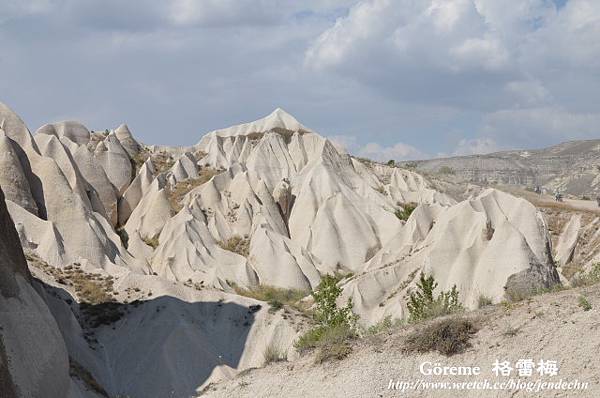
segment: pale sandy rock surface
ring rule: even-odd
[[[264,368],[249,371],[227,382],[210,385],[199,397],[288,397],[293,398],[316,397],[341,397],[350,398],[383,397],[525,397],[596,397],[600,392],[600,366],[597,360],[597,351],[600,341],[597,331],[599,325],[600,289],[595,287],[542,295],[506,308],[502,306],[491,306],[468,314],[468,318],[475,320],[481,327],[472,340],[472,346],[464,353],[448,357],[437,353],[419,354],[408,354],[403,351],[407,335],[418,327],[409,326],[367,338],[356,343],[350,356],[340,361],[315,364],[312,355],[298,361],[272,364]],[[506,381],[511,377],[495,376],[491,369],[495,361],[509,360],[513,367],[519,359],[532,359],[537,363],[540,359],[558,361],[558,376],[541,376],[534,371],[533,376],[519,378],[515,370],[511,373],[513,379],[525,381],[540,380],[550,382],[561,380],[587,382],[590,386],[585,390],[551,390],[529,392],[522,390],[446,390],[439,388],[399,391],[387,389],[391,380],[415,383],[419,381],[438,382]],[[419,370],[420,365],[427,361],[445,366],[480,366],[481,376],[423,376]],[[577,300],[582,293],[588,298],[594,308],[584,312]]]
[[[364,327],[387,317],[406,317],[406,299],[421,271],[435,276],[441,290],[457,286],[463,306],[474,309],[481,294],[499,303],[508,292],[544,289],[592,267],[600,257],[600,237],[597,214],[584,203],[568,203],[557,209],[520,195],[368,161],[338,151],[328,139],[309,129],[280,108],[260,120],[206,133],[193,147],[147,146],[137,141],[126,125],[96,133],[73,121],[44,125],[33,136],[15,112],[0,103],[0,184],[8,196],[5,202],[36,279],[35,289],[22,280],[18,286],[29,294],[23,304],[8,304],[17,311],[32,303],[41,314],[37,331],[23,332],[34,346],[45,340],[56,348],[56,372],[65,372],[64,356],[70,357],[71,370],[80,375],[72,379],[57,373],[57,396],[128,395],[132,397],[188,397],[208,383],[231,378],[243,370],[263,365],[265,349],[274,344],[293,361],[297,356],[292,343],[308,326],[305,316],[291,306],[271,312],[269,304],[242,296],[243,290],[265,285],[308,292],[316,287],[324,274],[344,275],[340,303],[350,297]],[[18,334],[21,326],[13,327],[11,336]]]

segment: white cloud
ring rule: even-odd
[[[496,142],[492,139],[487,137],[480,137],[482,138],[466,139],[461,139],[459,143],[453,153],[453,155],[457,156],[468,155],[481,154],[485,154],[499,151],[500,149]]]
[[[528,144],[537,147],[543,139],[554,138],[554,140],[597,138],[600,128],[600,112],[574,112],[558,107],[541,107],[539,108],[532,108],[509,110],[503,110],[491,113],[485,117],[485,124],[483,130],[487,135],[498,137],[505,136],[509,137],[516,141],[521,136]]]
[[[413,146],[399,142],[391,146],[383,146],[377,143],[371,142],[358,149],[357,155],[371,159],[380,161],[395,160],[411,160],[428,158],[428,156]]]

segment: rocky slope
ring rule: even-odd
[[[463,305],[474,309],[481,294],[499,303],[507,293],[548,288],[560,282],[546,220],[529,201],[494,189],[483,190],[431,181],[416,172],[357,159],[337,151],[329,141],[303,125],[279,108],[261,120],[207,133],[196,145],[187,148],[143,145],[136,140],[126,125],[101,132],[91,132],[77,121],[45,125],[32,135],[19,117],[5,105],[0,105],[1,187],[6,190],[6,204],[27,257],[36,289],[52,315],[43,315],[59,329],[72,374],[62,385],[82,386],[82,394],[137,397],[188,396],[206,384],[263,364],[265,349],[277,345],[291,360],[297,356],[291,344],[307,325],[297,309],[273,310],[266,304],[239,294],[265,285],[307,293],[318,284],[323,274],[342,273],[343,301],[351,296],[361,323],[366,326],[387,317],[406,317],[406,298],[421,271],[435,276],[442,290],[457,284]],[[38,335],[38,344],[48,340]]]
[[[479,328],[466,352],[447,357],[437,352],[418,354],[404,352],[408,337],[423,325],[399,327],[356,342],[349,357],[332,363],[315,364],[311,355],[293,363],[275,363],[260,369],[253,369],[229,381],[208,386],[200,396],[208,398],[231,397],[247,398],[258,397],[266,398],[283,396],[292,398],[317,397],[457,397],[597,397],[600,392],[600,367],[595,357],[600,341],[598,336],[600,299],[600,287],[596,286],[570,290],[537,296],[529,300],[507,306],[491,306],[469,313],[467,317],[475,322]],[[436,364],[443,366],[479,366],[482,374],[476,376],[444,375],[422,375],[419,367],[424,363],[429,370]],[[536,371],[538,360],[557,361],[558,370],[556,375],[541,375]],[[516,364],[519,359],[533,359],[536,364],[531,376],[519,376]],[[542,383],[579,382],[579,389],[562,389],[549,386],[537,391],[536,382]],[[496,360],[509,362],[512,370],[509,376],[496,375],[491,370]],[[496,389],[475,388],[475,383],[488,381],[490,388],[496,383],[507,383],[512,379],[515,384],[502,386],[498,384]],[[390,381],[411,384],[405,391],[389,389]],[[588,299],[593,309],[585,311],[578,303],[582,294]],[[530,390],[516,388],[516,382],[531,383]],[[469,390],[467,383],[473,384]]]
[[[587,196],[593,199],[600,194],[600,140],[589,140],[567,142],[544,149],[506,151],[482,155],[462,156],[403,163],[412,167],[417,171],[432,173],[440,173],[455,179],[481,184],[510,184],[530,187],[541,186],[549,192],[553,192],[557,189],[566,194],[577,196]]]

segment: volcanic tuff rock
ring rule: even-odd
[[[533,187],[540,186],[551,192],[557,189],[564,193],[579,196],[585,195],[593,198],[600,194],[600,140],[587,140],[566,142],[545,149],[529,150],[516,150],[499,152],[482,155],[462,156],[447,158],[407,162],[403,163],[418,171],[429,172],[440,172],[454,175],[460,179],[476,183],[511,184]]]
[[[266,304],[234,293],[264,285],[308,291],[318,286],[321,276],[328,273],[355,274],[341,282],[344,300],[351,297],[364,325],[387,317],[404,318],[406,296],[420,271],[433,274],[444,290],[457,284],[463,304],[472,308],[480,294],[501,301],[506,290],[543,288],[559,283],[545,221],[535,207],[526,201],[495,190],[486,190],[459,202],[417,172],[358,159],[337,151],[330,141],[307,128],[280,108],[261,120],[207,133],[196,146],[185,148],[147,146],[137,142],[125,124],[112,131],[90,132],[76,121],[42,126],[33,137],[15,113],[0,103],[0,150],[0,185],[7,190],[6,203],[35,276],[41,280],[38,290],[55,318],[43,312],[44,323],[56,323],[65,341],[55,344],[57,351],[65,346],[76,374],[82,370],[109,395],[127,394],[133,397],[190,395],[201,385],[263,363],[263,351],[273,343],[291,358],[296,354],[291,344],[304,327],[301,317],[269,311]],[[568,253],[569,242],[565,240],[560,252]],[[32,336],[35,345],[46,338]],[[56,387],[68,388],[68,379]]]

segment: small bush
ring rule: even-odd
[[[600,263],[597,263],[592,266],[592,268],[589,272],[576,275],[572,278],[571,283],[572,287],[579,287],[592,285],[600,282]]]
[[[349,342],[357,337],[356,332],[348,325],[341,324],[333,327],[325,328],[319,344],[319,349],[315,358],[315,362],[320,363],[333,359],[341,360],[349,355],[353,351]]]
[[[424,273],[421,273],[419,282],[417,284],[417,291],[411,293],[407,305],[410,314],[409,319],[412,323],[449,314],[464,310],[458,299],[459,293],[455,284],[449,292],[442,291],[435,299],[433,293],[438,284],[431,275],[426,277]]]
[[[249,252],[250,241],[248,237],[243,237],[236,235],[224,241],[217,242],[222,249],[233,252],[248,258]]]
[[[469,320],[461,318],[451,318],[442,320],[428,326],[421,330],[418,330],[409,335],[405,344],[405,351],[422,353],[436,351],[444,355],[449,356],[463,352],[471,346],[470,341],[471,337],[477,332],[477,327]]]
[[[300,353],[314,349],[318,349],[315,359],[318,363],[331,359],[342,359],[351,352],[350,340],[357,337],[356,323],[358,318],[352,311],[352,301],[348,300],[347,305],[339,309],[336,302],[341,293],[341,289],[337,284],[335,276],[325,275],[312,295],[315,300],[316,306],[314,317],[318,325],[309,330],[296,341],[294,345]]]
[[[287,289],[264,285],[257,286],[250,289],[245,289],[238,286],[233,282],[229,281],[229,283],[236,292],[238,294],[244,296],[253,298],[257,300],[268,302],[271,307],[277,307],[281,308],[284,304],[289,305],[293,304],[305,297],[309,292],[297,289]]]
[[[263,354],[264,360],[265,365],[276,362],[287,361],[287,355],[285,351],[281,349],[272,342],[265,350]]]
[[[418,204],[410,202],[412,203],[406,203],[402,205],[402,209],[397,209],[394,214],[397,215],[395,216],[401,220],[407,221],[410,216],[417,206],[417,205]]]
[[[491,298],[484,295],[480,295],[478,299],[478,308],[482,308],[493,304],[493,302]]]
[[[174,186],[167,191],[169,201],[173,210],[179,212],[183,207],[182,203],[185,196],[194,189],[206,183],[214,176],[218,174],[218,171],[212,168],[205,167],[200,169],[197,178],[192,178],[182,181],[177,182]]]
[[[369,335],[375,335],[380,333],[385,332],[397,327],[403,323],[403,321],[399,319],[393,320],[389,314],[376,324],[372,325],[367,329],[366,334]]]
[[[143,237],[142,240],[145,244],[149,246],[153,249],[156,249],[159,245],[159,237],[157,236],[153,236],[155,237]]]
[[[505,330],[503,333],[504,336],[513,337],[517,335],[519,333],[520,329],[521,328],[514,327],[510,325],[505,329]]]
[[[586,297],[582,295],[582,296],[579,297],[579,301],[578,305],[585,311],[588,311],[592,309],[592,305],[591,304]]]

